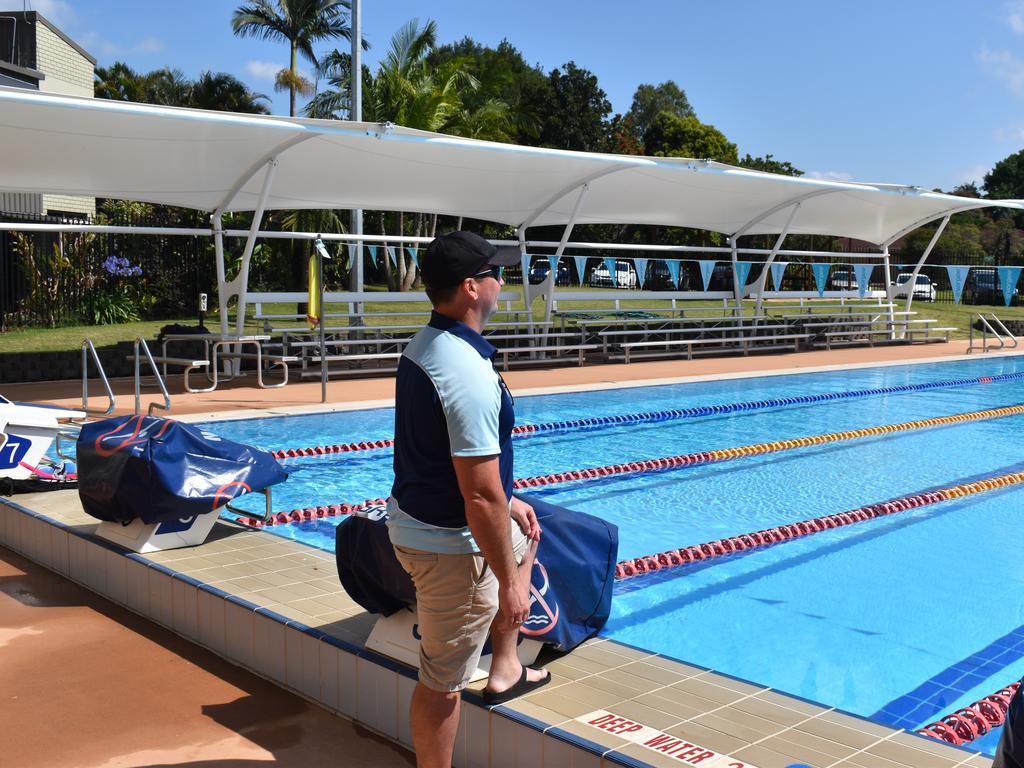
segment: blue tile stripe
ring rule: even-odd
[[[1020,626],[964,659],[937,673],[913,690],[886,704],[871,717],[892,726],[912,731],[948,713],[953,704],[966,693],[997,675],[1010,664],[1024,657],[1024,626]]]

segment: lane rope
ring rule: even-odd
[[[941,718],[938,721],[928,724],[916,732],[921,735],[927,736],[959,746],[973,741],[1005,723],[1012,698],[1020,686],[1021,682],[1017,681],[984,698]]]
[[[532,488],[584,479],[634,473],[658,471],[685,466],[699,466],[747,457],[882,435],[1024,414],[1024,404],[1011,406],[873,427],[849,430],[806,437],[774,441],[738,447],[665,457],[517,479],[513,486],[518,489]]]
[[[759,531],[621,561],[616,565],[615,578],[621,580],[727,556],[738,552],[765,547],[828,530],[972,495],[1024,483],[1024,472],[1012,472],[932,491],[926,491],[834,514],[791,523]]]
[[[675,409],[532,424],[517,425],[513,430],[513,436],[520,437],[562,430],[586,429],[684,419],[749,411],[756,411],[797,405],[821,403],[843,400],[1003,382],[1024,379],[1023,372],[887,387],[855,390],[705,406],[685,409]],[[388,448],[393,448],[394,438],[379,439],[273,451],[272,455],[278,459],[301,458]]]
[[[515,479],[513,487],[520,490],[562,483],[619,475],[663,471],[683,467],[700,466],[758,455],[762,455],[818,445],[955,424],[1000,418],[1024,414],[1024,404],[900,423],[750,445],[590,468]],[[360,504],[342,503],[295,509],[289,512],[276,513],[265,521],[257,518],[243,518],[246,524],[258,527],[302,521],[351,513],[366,506],[383,503],[383,499],[371,499]]]

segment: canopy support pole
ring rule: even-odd
[[[238,295],[236,314],[236,335],[244,335],[245,315],[249,268],[256,240],[259,232],[269,193],[278,162],[276,156],[269,159],[266,164],[266,171],[261,191],[243,250],[239,272],[230,282],[226,280],[226,271],[224,261],[222,221],[223,209],[219,208],[212,216],[214,229],[218,284],[218,300],[221,316],[221,331],[225,336],[228,332],[227,307],[230,296]],[[234,358],[233,369],[237,375],[241,364],[240,358]]]
[[[730,237],[729,241],[731,249],[730,258],[731,258],[733,282],[735,306],[733,316],[742,316],[742,297],[743,287],[739,283],[737,268],[738,264],[738,247],[737,243],[738,237]]]
[[[882,253],[883,261],[884,279],[887,309],[887,314],[890,330],[890,339],[895,340],[894,315],[892,283],[891,265],[888,245],[884,245]]]
[[[220,324],[220,333],[227,336],[228,330],[227,301],[228,299],[224,258],[223,209],[218,209],[211,216],[211,225],[214,237],[216,272],[218,291],[218,301]]]
[[[912,304],[916,288],[916,279],[929,255],[937,243],[950,220],[951,215],[947,214],[942,220],[911,274],[909,279],[906,284],[908,290],[905,311],[909,312]],[[904,338],[905,334],[906,326],[902,329],[898,338]],[[896,291],[899,291],[899,286],[896,286]]]
[[[798,202],[793,205],[792,210],[770,253],[763,266],[762,271],[754,289],[756,292],[755,318],[760,317],[763,307],[763,295],[767,280],[769,269],[781,248],[784,241],[787,236],[792,223],[796,214],[801,206],[802,202]],[[777,291],[780,286],[776,286]]]

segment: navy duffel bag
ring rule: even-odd
[[[126,523],[138,518],[147,523],[159,523],[210,512],[237,497],[284,481],[288,475],[269,452],[217,437],[194,426],[159,417],[137,415],[114,418],[88,423],[82,427],[77,443],[78,489],[81,502],[86,512],[101,520]]]

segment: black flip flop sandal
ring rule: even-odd
[[[508,689],[497,693],[489,691],[485,688],[482,693],[484,703],[489,706],[498,705],[527,694],[542,687],[551,681],[550,671],[546,673],[545,677],[535,681],[527,680],[528,670],[540,671],[536,668],[523,665],[521,676],[518,682]]]

